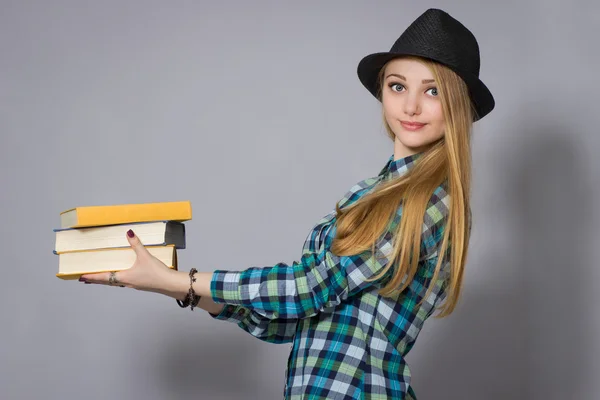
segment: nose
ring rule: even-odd
[[[410,93],[405,97],[404,110],[405,114],[412,116],[416,114],[420,114],[421,111],[420,98],[418,93]]]

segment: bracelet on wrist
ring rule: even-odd
[[[197,269],[193,268],[189,271],[190,283],[190,287],[188,292],[183,300],[176,299],[177,303],[181,308],[185,308],[189,306],[191,311],[197,306],[202,296],[196,295],[196,294],[193,288],[193,283],[196,282],[195,273],[198,273]]]

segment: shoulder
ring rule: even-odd
[[[357,200],[361,197],[372,190],[380,182],[384,179],[385,173],[387,171],[390,164],[394,159],[393,153],[386,161],[376,176],[372,176],[361,180],[353,185],[350,189],[346,191],[344,195],[339,201],[340,208],[345,204],[350,204]]]
[[[380,181],[380,177],[378,176],[364,179],[354,184],[350,189],[346,191],[344,195],[339,201],[339,206],[342,207],[347,204],[351,204],[375,187],[376,184]]]

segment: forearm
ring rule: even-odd
[[[383,257],[370,257],[368,253],[352,256],[337,256],[324,249],[321,253],[304,253],[300,261],[291,264],[279,263],[272,267],[254,267],[241,271],[227,271],[217,270],[213,272],[211,296],[215,302],[242,306],[250,309],[269,319],[302,319],[311,317],[321,312],[328,312],[344,302],[349,297],[371,286],[375,282],[365,280],[381,270]]]
[[[224,303],[215,303],[212,298],[210,287],[213,273],[206,273],[198,272],[193,276],[197,279],[193,284],[194,292],[202,297],[197,306],[210,313],[212,318],[233,322],[249,334],[263,341],[271,343],[288,343],[292,341],[296,331],[297,320],[274,320],[265,318],[252,310],[239,306],[228,305]],[[183,300],[189,291],[190,280],[188,272],[171,271],[162,285],[161,293],[179,300]]]
[[[199,307],[210,313],[214,315],[218,315],[222,311],[225,306],[225,304],[219,304],[214,302],[210,297],[211,296],[202,296],[201,300],[199,301],[198,306]]]
[[[201,296],[201,299],[197,306],[212,314],[219,314],[223,309],[225,304],[214,303],[210,291],[210,284],[213,273],[209,272],[198,272],[193,276],[197,279],[193,284],[193,288],[196,294]],[[182,271],[171,271],[164,283],[162,293],[168,296],[179,300],[183,300],[189,291],[190,285],[190,280],[189,273]]]

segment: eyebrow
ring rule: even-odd
[[[386,76],[386,79],[392,76],[398,77],[398,78],[402,80],[407,81],[407,79],[402,75],[393,73]],[[422,84],[432,83],[436,81],[433,79],[424,79],[423,81],[422,79]]]

